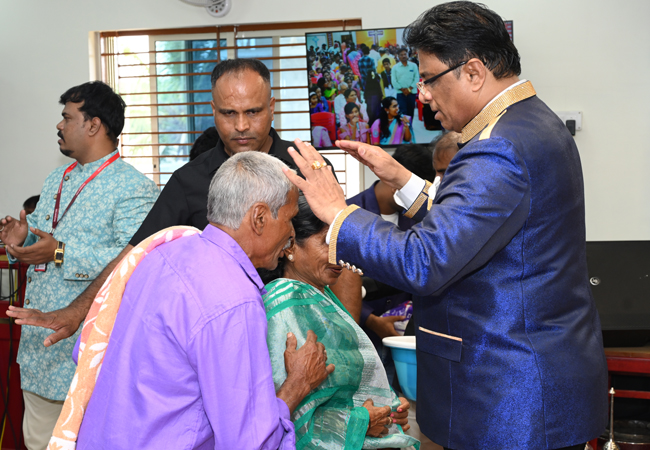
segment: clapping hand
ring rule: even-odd
[[[20,213],[20,221],[10,216],[0,219],[0,240],[8,246],[19,246],[23,244],[28,234],[28,224],[26,218],[26,213],[24,209]]]
[[[50,234],[38,229],[31,227],[30,231],[39,237],[39,241],[27,247],[23,247],[13,244],[9,245],[8,250],[11,254],[21,262],[27,264],[34,265],[47,263],[54,260],[54,253],[57,247],[57,240],[53,238]]]

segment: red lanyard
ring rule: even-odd
[[[61,195],[63,184],[66,176],[77,166],[77,162],[74,163],[66,169],[63,175],[58,191],[53,215],[51,235],[52,235],[58,224],[63,218],[70,208],[80,193],[89,182],[91,181],[108,166],[120,157],[119,153],[116,153],[115,155],[103,163],[84,183],[80,186],[63,213],[60,220],[58,219]]]

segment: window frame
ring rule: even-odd
[[[139,36],[148,36],[148,52],[149,62],[141,66],[148,66],[148,75],[138,76],[149,79],[149,93],[148,114],[150,131],[139,133],[150,136],[150,143],[131,143],[130,138],[134,135],[125,124],[125,132],[121,137],[119,147],[122,158],[131,163],[160,186],[165,186],[161,177],[171,173],[161,172],[161,158],[182,156],[160,155],[160,148],[166,144],[160,142],[161,133],[159,127],[159,120],[158,79],[156,55],[163,52],[156,50],[156,41],[167,41],[217,40],[217,59],[221,60],[222,49],[227,51],[227,58],[234,58],[241,46],[236,45],[239,39],[272,38],[273,57],[265,58],[274,61],[272,72],[282,74],[283,69],[275,66],[283,60],[280,48],[296,44],[280,44],[281,38],[304,37],[305,33],[339,30],[353,30],[362,28],[361,19],[311,22],[214,26],[172,29],[128,31],[107,31],[99,33],[99,63],[95,65],[103,80],[124,96],[127,105],[137,105],[146,110],[146,103],[131,103],[128,96],[138,95],[133,92],[120,92],[121,68],[126,66],[119,64],[119,59],[126,54],[118,52],[115,38]],[[293,139],[302,132],[302,139],[308,142],[311,138],[309,123],[306,60],[305,55],[305,86],[284,86],[274,79],[273,95],[276,99],[276,113],[274,117],[274,127],[283,139]],[[332,161],[342,186],[348,197],[355,195],[363,188],[363,167],[350,156],[339,150],[327,150],[320,152]],[[305,117],[305,126],[282,128],[283,116],[302,112]],[[192,143],[203,131],[188,129],[177,132],[188,135],[188,141],[180,143],[187,149],[188,156]],[[304,98],[283,98],[283,92],[289,89],[304,89]],[[297,111],[283,110],[282,102],[294,102],[293,107],[299,102],[304,102],[305,108]],[[144,149],[151,147],[150,151],[139,155],[129,154],[128,148],[137,147]],[[127,107],[127,121],[146,116],[131,116]],[[191,99],[179,104],[193,107]],[[226,39],[226,46],[222,47],[219,42]],[[192,54],[192,49],[185,48],[186,53]],[[290,55],[285,60],[299,58]],[[188,61],[185,65],[189,66],[196,61]],[[150,168],[143,171],[146,164]],[[191,74],[187,81],[192,82]],[[293,69],[284,69],[286,73]]]

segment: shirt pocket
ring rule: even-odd
[[[429,354],[437,356],[456,362],[460,362],[462,353],[462,339],[458,337],[448,335],[429,330],[420,326],[416,333],[417,349]]]

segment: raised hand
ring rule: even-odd
[[[373,437],[379,437],[388,433],[388,426],[392,423],[392,418],[390,417],[391,409],[389,406],[379,407],[375,407],[372,399],[369,399],[361,405],[368,410],[370,418],[368,430],[366,435]]]
[[[10,216],[0,219],[0,240],[8,246],[15,245],[19,246],[23,244],[28,234],[28,224],[26,220],[26,214],[25,210],[21,210],[20,215],[20,221]]]
[[[313,164],[318,163],[322,167],[325,163],[323,158],[315,148],[296,139],[294,143],[299,152],[289,147],[289,152],[300,171],[305,176],[305,180],[287,169],[283,170],[292,183],[302,190],[314,214],[325,223],[331,224],[339,211],[347,207],[344,194],[334,175],[330,166],[323,168],[314,168],[319,166]]]
[[[353,141],[347,141],[337,140],[335,143],[336,146],[348,153],[360,162],[370,168],[380,180],[395,189],[401,189],[409,180],[412,173],[396,161],[387,153],[379,147]]]

